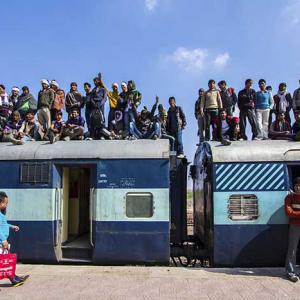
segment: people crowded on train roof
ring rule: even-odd
[[[29,140],[48,140],[52,142],[62,139],[121,139],[166,138],[170,140],[171,148],[176,150],[178,155],[183,156],[182,131],[186,125],[186,119],[181,107],[177,106],[174,97],[170,97],[169,102],[170,106],[167,112],[157,97],[150,113],[146,108],[139,110],[142,99],[142,95],[136,87],[135,81],[122,82],[120,92],[118,83],[114,82],[109,90],[105,84],[100,72],[94,79],[94,88],[86,81],[83,86],[86,96],[81,95],[76,82],[70,83],[70,90],[66,96],[56,80],[42,80],[37,102],[26,86],[21,89],[23,94],[19,95],[19,87],[13,86],[10,97],[7,93],[4,85],[0,85],[0,138],[4,141],[12,141],[17,145]],[[245,88],[240,91],[237,96],[234,89],[228,86],[225,80],[218,81],[218,90],[214,79],[208,81],[208,90],[199,89],[194,113],[197,120],[199,141],[210,140],[212,135],[214,140],[218,140],[228,145],[230,140],[247,140],[246,129],[247,120],[252,128],[252,140],[288,138],[299,140],[300,118],[298,114],[300,110],[300,88],[295,90],[292,97],[288,91],[286,83],[279,83],[278,91],[273,97],[271,85],[267,87],[264,79],[259,80],[259,91],[252,89],[253,82],[250,78],[245,81]],[[14,125],[17,118],[13,111],[19,111],[23,124],[31,130],[26,131],[24,140],[16,131],[21,130],[18,126],[11,128],[13,132],[11,134],[9,127]],[[85,120],[80,112],[84,108],[87,132],[82,124],[75,130],[65,125],[80,117],[81,123]],[[107,99],[109,106],[108,120],[106,122],[104,109]],[[292,128],[287,128],[286,123],[291,127],[292,117],[291,110],[296,120]],[[68,114],[68,122],[64,124],[64,109]],[[37,124],[34,116],[37,111]],[[158,108],[158,115],[153,114]]]

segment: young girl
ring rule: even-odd
[[[5,253],[5,252],[9,250],[10,246],[7,240],[9,235],[9,230],[10,228],[16,232],[19,231],[19,227],[14,225],[8,224],[7,221],[5,214],[8,203],[8,197],[6,193],[1,191],[0,192],[0,255]],[[17,286],[22,285],[29,276],[29,275],[22,277],[15,275],[15,277],[11,279],[10,280],[13,286]]]

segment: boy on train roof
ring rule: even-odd
[[[19,227],[14,225],[9,224],[7,221],[6,214],[6,210],[9,202],[7,194],[4,192],[0,191],[0,254],[5,254],[3,253],[9,252],[10,246],[8,242],[9,232],[11,228],[14,232],[18,232],[19,231]],[[28,279],[29,275],[27,275],[23,277],[15,275],[13,278],[10,278],[12,285],[16,287],[17,286],[21,285]]]
[[[72,108],[70,111],[70,115],[62,134],[63,138],[64,141],[75,140],[83,140],[84,138],[84,130],[85,120],[79,114],[79,112],[77,108]]]
[[[286,196],[285,201],[285,210],[286,214],[289,219],[289,225],[288,248],[285,267],[286,268],[287,276],[290,281],[295,282],[299,281],[299,276],[295,274],[296,260],[296,255],[299,241],[300,237],[300,177],[294,178],[294,192]]]
[[[51,144],[61,139],[60,138],[61,136],[65,127],[65,123],[62,119],[62,115],[63,115],[61,111],[58,111],[55,116],[55,120],[53,121],[52,122],[49,132],[49,139]]]

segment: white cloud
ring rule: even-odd
[[[165,62],[172,63],[176,65],[180,68],[187,72],[192,73],[196,73],[198,74],[204,71],[207,67],[214,68],[222,68],[226,66],[230,58],[229,52],[225,52],[220,54],[212,54],[208,49],[202,48],[189,49],[184,47],[179,47],[171,54],[165,56],[164,58]]]
[[[299,24],[300,24],[299,12],[300,10],[300,0],[291,0],[285,7],[283,11],[282,10],[282,15],[288,24],[293,27],[298,25]]]
[[[145,5],[146,9],[150,12],[154,11],[158,3],[158,0],[145,0]]]
[[[169,59],[175,63],[183,69],[187,71],[200,71],[204,68],[208,54],[207,50],[205,49],[198,48],[189,50],[189,49],[182,47],[178,47],[174,52],[174,53],[169,56]]]
[[[220,67],[221,68],[225,66],[228,62],[230,58],[230,56],[226,51],[225,53],[217,55],[213,62],[216,67]]]

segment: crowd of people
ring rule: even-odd
[[[278,91],[273,97],[272,87],[266,85],[266,81],[263,79],[258,80],[259,90],[255,91],[252,87],[254,81],[248,78],[245,82],[245,88],[238,92],[238,96],[233,88],[227,86],[227,82],[223,80],[218,83],[219,88],[217,90],[215,80],[208,80],[208,90],[199,89],[198,98],[195,104],[195,114],[198,124],[198,134],[200,142],[211,140],[211,132],[212,134],[212,139],[220,142],[225,145],[230,145],[232,141],[243,140],[247,140],[246,127],[247,119],[251,127],[252,133],[252,140],[263,140],[267,139],[292,140],[300,141],[300,88],[296,89],[292,95],[288,92],[286,83],[280,83],[278,87]],[[236,105],[239,109],[239,116],[234,116],[236,109]],[[295,121],[292,125],[292,115],[294,116]]]
[[[11,95],[8,95],[4,85],[0,83],[0,139],[4,142],[10,142],[16,145],[22,145],[28,141],[47,140],[51,143],[61,140],[121,139],[154,139],[162,138],[170,140],[171,150],[177,151],[178,157],[184,157],[182,138],[182,131],[186,125],[185,115],[181,107],[176,105],[175,97],[170,97],[168,110],[160,103],[157,95],[151,111],[145,106],[139,111],[142,101],[142,94],[137,89],[134,81],[121,82],[121,92],[117,83],[113,83],[111,90],[106,87],[100,73],[93,79],[94,87],[87,82],[83,85],[85,96],[80,93],[76,82],[70,83],[70,90],[66,95],[56,80],[49,81],[44,78],[41,82],[41,89],[36,100],[27,86],[22,87],[22,94],[16,85],[11,89]],[[105,120],[104,106],[108,99],[109,105],[108,121]],[[63,117],[63,110],[68,116],[66,121]]]

